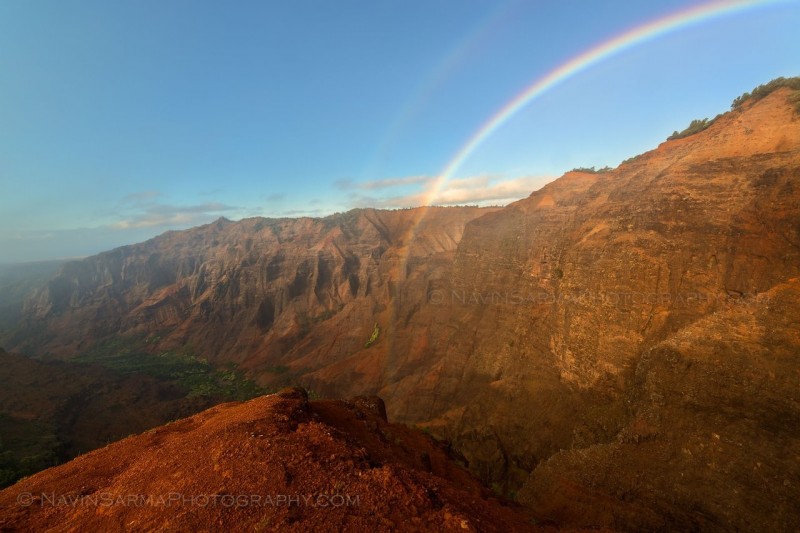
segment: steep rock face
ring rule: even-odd
[[[758,301],[733,303],[673,334],[644,353],[637,363],[633,383],[626,396],[632,411],[624,427],[612,442],[556,454],[538,467],[522,489],[520,498],[539,513],[566,525],[596,524],[619,525],[634,529],[788,531],[796,529],[800,496],[800,392],[800,279],[794,278],[762,294]]]
[[[116,443],[26,479],[0,492],[0,528],[35,531],[62,529],[72,531],[176,531],[222,529],[230,531],[259,530],[302,531],[470,531],[555,531],[555,528],[537,528],[521,508],[499,502],[460,466],[433,439],[406,427],[387,423],[381,399],[360,398],[350,401],[307,401],[303,390],[292,390],[240,404],[223,404],[192,417]]]
[[[525,471],[531,453],[535,460],[564,448],[602,442],[616,435],[626,410],[622,392],[628,388],[641,353],[679,329],[735,301],[748,301],[800,272],[800,152],[800,125],[782,90],[739,113],[729,113],[701,134],[665,144],[611,172],[594,174],[571,173],[505,209],[469,223],[455,259],[451,284],[444,290],[454,292],[451,325],[454,329],[445,360],[453,366],[451,373],[489,382],[490,386],[472,388],[453,438],[495,467],[505,464],[496,478],[506,477],[514,462],[496,451],[505,448],[528,451],[517,459]],[[509,415],[519,410],[524,416]]]
[[[298,359],[295,353],[305,351],[311,329],[323,330],[334,338],[326,340],[325,357],[329,362],[361,349],[374,327],[373,315],[396,295],[400,255],[423,272],[433,271],[454,252],[467,222],[491,209],[465,208],[429,208],[418,228],[419,210],[392,211],[358,210],[322,219],[250,219],[235,223],[223,220],[185,232],[170,232],[142,244],[120,248],[84,260],[67,263],[53,280],[27,302],[25,327],[8,343],[21,351],[68,356],[109,335],[137,336],[146,339],[152,350],[189,346],[212,361],[228,361],[270,368]],[[408,243],[413,228],[418,238]]]
[[[755,310],[770,289],[800,274],[800,122],[786,101],[787,91],[779,91],[743,110],[723,116],[710,129],[689,138],[669,142],[609,173],[570,173],[516,204],[468,223],[450,271],[427,287],[425,303],[413,312],[414,334],[407,334],[402,323],[397,324],[382,367],[389,383],[379,392],[390,400],[391,412],[405,420],[428,425],[460,449],[483,480],[515,490],[540,463],[571,449],[579,456],[622,439],[646,396],[636,395],[643,354],[696,322],[713,329],[715,325],[701,321],[736,305]],[[742,477],[733,489],[747,495],[732,500],[761,506],[733,511],[721,496],[708,499],[699,479],[685,486],[681,495],[666,488],[676,479],[667,477],[661,485],[636,485],[659,471],[642,450],[640,463],[626,467],[624,455],[579,464],[569,481],[580,486],[579,474],[596,472],[602,460],[619,469],[620,475],[604,470],[618,484],[579,508],[576,516],[604,498],[638,502],[627,510],[601,515],[586,512],[587,521],[577,523],[627,528],[705,526],[750,528],[770,507],[756,496],[762,488],[754,472],[713,470],[705,474],[709,486],[723,486],[729,474]],[[716,408],[708,401],[680,413],[699,434],[719,433],[702,412]],[[739,379],[734,371],[721,376],[694,375],[695,387],[721,393]],[[747,437],[740,426],[727,438],[780,455],[782,446],[771,446],[769,432]],[[771,416],[794,420],[799,413],[796,402],[775,402]],[[546,479],[527,501],[540,505],[551,494],[542,488],[560,474],[557,462]],[[767,530],[798,518],[796,510],[786,503],[777,522],[764,521],[757,529]],[[769,406],[775,397],[762,389],[749,388],[741,392],[751,402]],[[797,361],[788,360],[786,393],[798,387]],[[792,491],[780,481],[772,489],[778,501],[792,502]],[[793,478],[799,474],[797,457],[777,464]],[[425,361],[404,373],[393,370],[403,362]],[[684,436],[669,433],[664,438],[673,450]],[[750,413],[757,426],[765,411]],[[399,306],[398,316],[405,317],[411,306]],[[335,384],[335,371],[323,377]],[[743,372],[754,361],[740,361]]]

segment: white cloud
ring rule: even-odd
[[[503,179],[487,176],[478,176],[448,180],[439,191],[431,191],[430,186],[435,181],[429,177],[424,179],[414,176],[403,182],[403,178],[392,180],[381,180],[381,182],[414,183],[428,187],[418,187],[418,191],[403,195],[385,196],[377,195],[351,194],[351,202],[354,207],[371,207],[388,208],[411,207],[423,205],[452,205],[465,204],[506,203],[526,197],[553,179],[549,177],[537,176],[529,176],[510,179]]]
[[[142,206],[122,220],[109,224],[112,229],[148,228],[176,226],[188,226],[202,224],[222,214],[238,210],[239,208],[219,203],[209,203],[185,206],[179,206],[167,204],[151,203]]]
[[[388,178],[363,182],[354,182],[351,180],[339,180],[334,184],[339,188],[345,190],[360,190],[364,191],[379,190],[410,185],[427,184],[432,182],[433,178],[429,176],[407,176],[398,178]]]

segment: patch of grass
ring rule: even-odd
[[[187,390],[187,397],[204,396],[218,398],[224,401],[249,399],[269,392],[248,379],[231,363],[224,369],[215,368],[205,360],[192,354],[190,349],[184,348],[180,352],[166,351],[156,355],[142,351],[137,340],[116,337],[98,344],[95,348],[76,357],[74,362],[88,364],[98,364],[119,374],[142,374],[151,376],[160,380],[174,383]]]
[[[380,329],[378,323],[375,323],[374,328],[370,337],[366,342],[364,346],[364,348],[368,348],[378,340],[380,332]]]

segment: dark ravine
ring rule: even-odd
[[[62,361],[41,362],[0,350],[0,486],[4,487],[19,478],[58,464],[120,439],[195,413],[227,399],[223,397],[187,397],[187,391],[177,384],[142,374],[120,375],[99,366]]]
[[[800,421],[800,360],[798,280],[800,269],[800,121],[785,87],[718,118],[706,130],[664,144],[607,172],[570,172],[528,197],[502,209],[436,208],[426,210],[412,242],[407,238],[421,211],[358,210],[322,219],[220,221],[67,264],[49,285],[27,301],[20,327],[5,336],[6,347],[29,354],[68,359],[114,334],[147,340],[153,352],[187,346],[217,364],[234,362],[267,387],[299,382],[322,397],[379,395],[386,400],[390,419],[422,426],[453,443],[483,482],[519,499],[538,515],[566,526],[636,529],[785,530],[800,521]]]

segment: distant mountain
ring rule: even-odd
[[[198,354],[213,361],[232,361],[255,367],[272,367],[292,362],[308,350],[305,345],[322,329],[339,332],[341,338],[325,348],[328,360],[344,358],[364,344],[374,327],[376,313],[386,312],[402,281],[410,275],[435,276],[450,262],[467,222],[496,208],[427,208],[420,225],[421,210],[386,211],[363,209],[321,219],[249,219],[234,223],[224,219],[208,225],[185,231],[168,233],[138,245],[128,246],[64,265],[60,273],[26,305],[24,326],[6,344],[24,352],[69,356],[111,335],[146,338],[152,350],[191,346]],[[396,271],[403,263],[408,272]]]
[[[484,483],[526,504],[540,520],[551,518],[561,525],[642,530],[791,530],[800,520],[800,337],[798,282],[800,275],[800,127],[797,86],[781,82],[737,101],[734,109],[612,169],[572,171],[528,197],[501,209],[444,208],[398,211],[358,210],[325,219],[221,221],[64,265],[60,273],[26,302],[23,319],[6,344],[26,353],[69,358],[108,343],[133,343],[152,354],[180,348],[220,365],[232,363],[266,387],[299,382],[323,398],[380,394],[392,420],[417,424],[452,443]]]
[[[14,327],[22,317],[22,311],[25,300],[31,292],[44,286],[56,275],[65,261],[61,260],[6,264],[0,263],[0,332]]]

